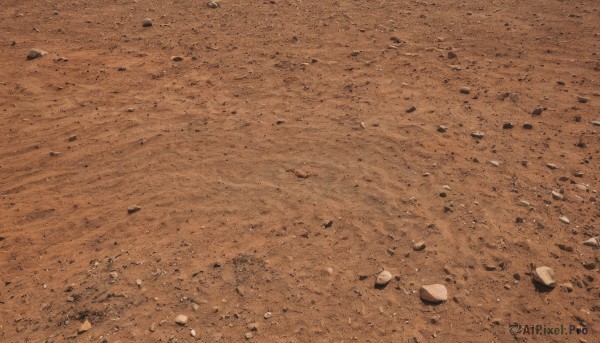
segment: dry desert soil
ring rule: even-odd
[[[548,0],[326,1],[304,0],[244,1],[224,0],[209,5],[204,0],[2,0],[0,15],[0,342],[600,342],[600,256],[596,237],[600,235],[600,2],[596,0]],[[422,285],[442,284],[447,290],[447,300],[436,304],[421,300]],[[531,326],[565,329],[564,333],[528,332]],[[387,286],[374,287],[383,270],[392,275]]]

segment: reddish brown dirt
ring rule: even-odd
[[[590,122],[600,119],[600,1],[441,0],[437,1],[224,1],[214,10],[201,1],[41,1],[3,0],[0,12],[0,207],[0,342],[241,342],[246,340],[260,342],[535,342],[597,342],[600,335],[599,250],[581,243],[599,234],[600,128]],[[509,334],[510,322],[533,325],[586,327],[589,335],[533,336]],[[448,288],[449,300],[435,307],[418,299],[421,284],[443,283]],[[535,288],[530,266],[554,267],[559,286],[550,291]],[[398,276],[385,289],[374,289],[375,275],[384,268]],[[48,55],[29,61],[25,58],[31,48],[45,49]],[[190,317],[185,327],[174,324],[178,313]],[[411,251],[413,243],[426,241],[425,251]],[[86,319],[93,325],[86,333],[76,333]],[[553,200],[551,191],[563,191],[564,200]],[[529,114],[537,105],[545,108],[539,117]],[[519,93],[500,101],[498,92]],[[146,17],[154,19],[153,27],[141,27]],[[475,130],[485,134],[481,140],[470,136]],[[185,57],[180,63],[170,60],[175,54]],[[459,93],[460,87],[471,87],[471,94]],[[257,323],[258,331],[249,331],[247,324]],[[570,224],[559,222],[560,215],[568,216]],[[571,282],[572,293],[560,285]],[[142,210],[127,214],[134,204]],[[501,128],[509,120],[515,128]]]

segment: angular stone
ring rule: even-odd
[[[90,330],[92,326],[90,322],[87,319],[81,326],[78,330],[78,333],[81,334]]]
[[[446,301],[448,296],[446,286],[439,284],[433,284],[431,285],[423,285],[420,290],[420,298],[425,301],[435,303],[443,302]]]
[[[388,271],[385,270],[383,271],[377,275],[376,279],[375,284],[377,287],[383,287],[387,285],[391,280],[393,278],[392,274]]]
[[[540,267],[536,268],[533,274],[534,281],[535,281],[545,286],[554,288],[557,284],[555,277],[554,272],[552,268],[545,266]]]

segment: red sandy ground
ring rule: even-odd
[[[0,15],[0,342],[351,342],[580,342],[597,342],[600,336],[599,250],[581,243],[599,234],[600,128],[590,122],[600,120],[600,2],[546,0],[332,1],[224,1],[214,10],[201,1],[127,1],[123,0],[65,1],[3,0]],[[586,327],[589,335],[533,336],[509,333],[511,322],[533,325]],[[418,299],[421,284],[443,283],[448,288],[449,300],[435,307]],[[559,286],[550,291],[535,288],[530,267],[552,266]],[[375,275],[385,268],[397,277],[383,290],[373,288]],[[31,48],[45,49],[48,55],[29,61],[25,57]],[[190,317],[185,327],[173,322],[178,313]],[[76,333],[86,319],[93,325],[86,333]],[[413,243],[425,240],[426,250],[412,251]],[[518,93],[518,97],[498,99],[498,92]],[[563,191],[564,200],[553,200],[550,191]],[[142,28],[143,18],[153,18],[154,26]],[[539,117],[529,114],[538,105],[545,109]],[[485,134],[481,140],[470,136],[475,130]],[[513,122],[514,129],[502,129],[503,122]],[[185,57],[180,63],[170,60],[175,54]],[[471,87],[471,94],[459,93],[460,87]],[[560,215],[568,216],[570,224],[559,222]],[[521,128],[526,121],[533,125],[532,131]],[[134,204],[142,210],[128,215]],[[256,322],[256,332],[246,326]]]

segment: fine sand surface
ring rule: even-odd
[[[550,0],[326,1],[304,0],[246,1],[222,0],[216,9],[192,0],[125,0],[65,1],[1,0],[0,21],[0,342],[598,342],[600,335],[600,249],[582,243],[600,234],[600,2],[595,0]],[[529,335],[509,332],[510,323],[586,329],[587,335]],[[437,305],[423,302],[418,295],[422,285],[443,284],[449,299]],[[548,289],[533,281],[532,271],[543,265],[553,269],[557,287]],[[386,288],[374,288],[376,275],[385,269],[394,276]],[[48,53],[38,58],[25,58],[34,47]],[[182,326],[174,321],[180,313],[188,317]],[[426,244],[423,250],[412,249],[419,240]],[[152,19],[153,26],[143,27],[144,18]]]

